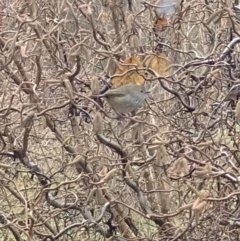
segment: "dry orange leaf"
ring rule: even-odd
[[[145,66],[152,69],[157,72],[160,76],[164,77],[170,74],[170,69],[168,69],[171,63],[167,58],[165,54],[163,53],[157,53],[159,54],[149,56],[146,60],[145,62]]]
[[[137,71],[137,67],[143,67],[143,65],[139,58],[135,56],[125,59],[125,61],[123,63],[119,64],[119,68],[117,68],[115,74],[121,74],[126,73],[124,75],[120,77],[114,77],[111,81],[114,87],[117,87],[131,83],[142,85],[144,84],[145,80],[143,76],[145,74],[140,74],[140,71]],[[136,70],[125,73],[127,71],[130,69],[134,69],[132,68],[136,68]]]
[[[154,29],[157,30],[162,31],[168,26],[168,22],[167,18],[160,18],[156,19],[156,20],[154,24]]]

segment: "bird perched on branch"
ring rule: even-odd
[[[119,114],[125,114],[133,111],[141,107],[146,98],[149,91],[145,90],[144,86],[134,84],[130,83],[130,84],[125,85],[118,87],[119,88],[109,90],[103,94],[95,96],[91,96],[95,98],[97,97],[100,98],[105,98],[109,105]]]

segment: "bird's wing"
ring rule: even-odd
[[[102,95],[102,97],[107,97],[105,98],[110,97],[122,97],[126,95],[126,93],[122,93],[116,90],[109,90],[109,91]]]

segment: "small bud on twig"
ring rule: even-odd
[[[94,95],[99,95],[100,90],[99,89],[99,81],[97,77],[93,77],[91,84],[91,88],[93,96]]]
[[[93,121],[93,131],[97,134],[101,134],[103,131],[103,120],[100,112],[97,112]]]

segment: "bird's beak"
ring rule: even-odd
[[[145,91],[145,93],[149,94],[151,92],[149,91]]]

